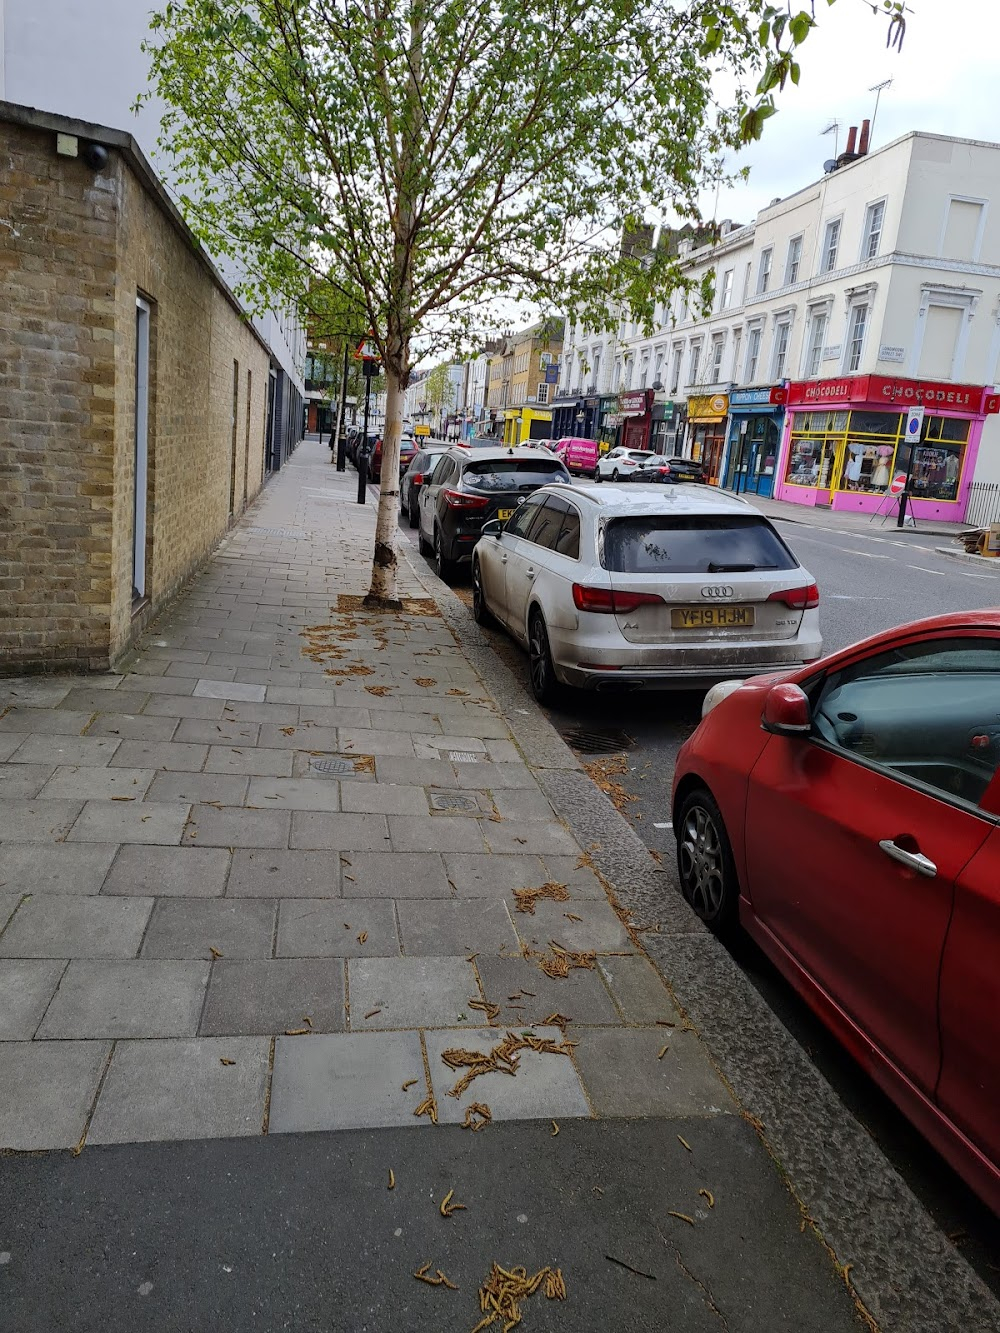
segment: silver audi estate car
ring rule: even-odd
[[[769,521],[746,501],[707,487],[681,484],[655,491],[628,485],[592,487],[543,486],[527,498],[506,521],[487,522],[473,553],[473,609],[478,623],[500,622],[528,651],[532,691],[541,702],[552,701],[561,684],[597,689],[704,689],[721,680],[796,667],[821,656],[817,585]]]

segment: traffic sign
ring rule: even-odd
[[[905,490],[907,477],[905,473],[897,473],[892,479],[889,488],[890,494],[894,496],[901,494]]]
[[[367,361],[375,361],[379,359],[378,349],[371,334],[357,345],[354,355],[355,359]]]
[[[923,406],[908,409],[904,434],[906,439],[919,439],[922,431],[925,410]]]

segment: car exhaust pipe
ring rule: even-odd
[[[597,692],[618,693],[634,692],[643,689],[643,682],[638,680],[629,680],[609,679],[599,681],[596,686]]]

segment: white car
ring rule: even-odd
[[[550,702],[562,684],[597,689],[704,688],[725,679],[787,669],[815,660],[822,654],[816,584],[769,521],[746,501],[705,487],[681,484],[668,488],[544,486],[532,493],[507,521],[486,523],[473,553],[473,611],[480,625],[499,620],[528,651],[531,686],[537,700]]]
[[[653,451],[632,449],[619,446],[600,456],[594,474],[594,479],[599,482],[609,480],[616,482],[622,479],[627,479],[643,460],[653,457]]]

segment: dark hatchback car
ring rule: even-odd
[[[565,464],[541,449],[526,447],[495,448],[449,449],[437,464],[431,479],[422,486],[419,498],[419,544],[422,554],[434,554],[436,571],[446,583],[454,577],[460,565],[471,562],[472,550],[479,538],[484,523],[492,519],[507,520],[524,498],[540,486],[554,482],[571,482]]]
[[[416,527],[418,522],[418,505],[420,490],[429,479],[442,455],[447,452],[450,446],[443,442],[420,448],[403,473],[400,484],[400,514],[406,517],[411,528]]]
[[[704,482],[705,478],[702,462],[688,458],[653,455],[641,461],[637,468],[625,479],[633,483],[654,483],[663,484]]]

